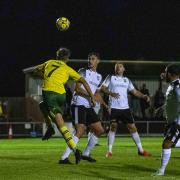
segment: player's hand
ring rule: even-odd
[[[154,110],[154,114],[156,118],[157,117],[163,116],[164,110],[165,110],[165,106],[163,105],[158,108]]]
[[[148,95],[144,95],[143,98],[145,101],[149,103],[150,101],[150,97]]]
[[[117,99],[120,97],[119,93],[117,93],[111,92],[110,95],[111,96]]]

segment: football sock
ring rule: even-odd
[[[92,133],[89,140],[87,145],[84,151],[83,152],[84,157],[85,156],[89,156],[90,152],[98,141],[98,137],[95,136],[94,133]]]
[[[167,165],[169,161],[171,154],[171,149],[162,149],[161,162],[161,164],[160,171],[164,172]]]
[[[109,131],[108,135],[107,139],[108,137],[108,152],[112,152],[112,148],[114,143],[115,137],[115,132],[111,131]]]
[[[89,131],[88,136],[88,142],[92,133]]]
[[[69,157],[69,156],[72,151],[68,146],[67,146],[65,151],[61,157],[61,160],[63,160]],[[73,136],[73,139],[76,145],[78,143],[79,139],[77,136]]]
[[[140,138],[138,132],[133,133],[131,134],[134,141],[138,148],[139,153],[140,152],[143,152],[143,150]]]
[[[68,127],[64,126],[60,128],[59,129],[62,135],[70,149],[75,150],[76,146],[76,144],[73,139],[71,134],[67,128]]]

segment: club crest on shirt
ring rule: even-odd
[[[126,78],[125,80],[124,78],[124,82],[127,82]]]

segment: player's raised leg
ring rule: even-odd
[[[49,113],[49,112],[43,101],[42,100],[39,104],[40,109],[44,116],[45,121],[47,129],[47,130],[42,138],[42,140],[48,140],[55,132],[53,127],[52,122],[54,122],[55,118],[54,120]]]

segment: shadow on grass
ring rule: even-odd
[[[157,169],[152,168],[148,168],[140,165],[133,165],[125,164],[127,165],[123,165],[121,168],[121,170],[127,170],[125,171],[129,170],[128,171],[130,170],[139,172],[139,171],[143,172],[141,171],[152,172],[153,172]]]
[[[89,170],[85,172],[83,171],[79,172],[79,177],[84,176],[86,176],[88,178],[98,179],[111,180],[117,180],[117,179],[118,178],[118,180],[123,180],[124,180],[123,176],[122,178],[118,177],[112,177],[113,176],[108,175],[108,171],[107,173],[104,173],[104,171],[100,172],[98,171],[93,170],[95,171]],[[74,173],[77,177],[78,172],[75,172]]]
[[[165,173],[166,175],[173,176],[180,176],[180,171],[178,170],[179,171],[175,170],[168,170],[168,167],[167,170]]]
[[[175,157],[171,157],[171,159],[180,159],[180,157],[176,156],[177,157],[173,156]]]
[[[43,162],[41,161],[46,162],[46,161],[49,162],[49,161],[42,158],[32,157],[33,156],[29,157],[31,156],[27,157],[29,156],[26,157],[22,156],[23,157],[17,156],[19,157],[11,156],[0,156],[0,160],[16,161],[18,160],[21,161],[38,161]]]
[[[17,157],[9,156],[5,156],[1,157],[0,155],[0,160],[13,160],[11,161],[16,160],[32,160],[32,157]]]

